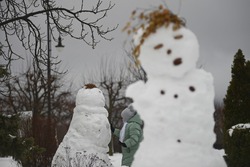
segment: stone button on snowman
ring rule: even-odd
[[[199,46],[198,41],[194,33],[185,27],[185,23],[177,16],[167,9],[161,6],[159,9],[148,12],[141,13],[138,18],[141,24],[139,27],[133,27],[135,48],[133,52],[138,64],[142,66],[147,75],[147,81],[138,81],[127,88],[126,95],[134,100],[134,106],[145,122],[144,131],[144,139],[141,144],[139,149],[135,156],[135,160],[132,165],[134,167],[153,167],[151,166],[164,167],[168,166],[177,167],[227,167],[222,157],[212,146],[215,140],[215,135],[213,131],[214,94],[213,79],[212,75],[202,69],[197,69],[196,64],[199,57]]]

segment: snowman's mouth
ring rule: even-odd
[[[173,62],[174,65],[177,66],[181,64],[182,64],[182,58],[176,58]]]

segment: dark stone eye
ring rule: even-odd
[[[178,95],[176,94],[175,93],[174,98],[178,98]]]
[[[181,140],[179,139],[176,141],[179,143],[181,143]]]
[[[159,92],[163,95],[166,93],[164,92],[166,91],[162,90]]]
[[[193,92],[195,91],[195,87],[191,86],[190,85],[189,89],[192,93]]]

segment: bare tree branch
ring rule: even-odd
[[[46,39],[47,39],[45,31],[40,26],[41,22],[38,23],[33,20],[38,18],[45,21],[45,14],[48,13],[51,21],[50,26],[52,34],[53,40],[57,41],[58,34],[71,37],[82,41],[93,48],[100,42],[100,39],[109,40],[113,39],[105,36],[116,29],[117,25],[112,28],[104,28],[101,22],[107,15],[107,13],[115,6],[111,2],[105,3],[101,0],[97,1],[92,9],[84,9],[84,1],[82,0],[79,9],[70,9],[58,6],[55,0],[50,0],[48,5],[45,0],[34,0],[28,4],[26,0],[2,0],[0,3],[0,33],[4,34],[5,40],[1,39],[0,43],[3,47],[1,52],[4,59],[7,63],[9,65],[12,60],[23,58],[23,55],[14,49],[14,45],[11,41],[15,35],[25,50],[30,52],[31,55],[37,59],[37,62],[45,62],[46,58]]]

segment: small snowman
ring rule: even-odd
[[[111,139],[111,133],[109,121],[107,120],[108,114],[107,110],[104,108],[105,104],[105,99],[101,90],[97,88],[94,84],[88,84],[78,91],[76,98],[76,107],[74,108],[74,112],[72,120],[70,124],[69,129],[63,140],[60,144],[53,158],[52,167],[79,167],[77,166],[86,167],[113,167],[109,159],[107,153],[109,149],[108,145]]]
[[[212,148],[215,139],[215,135],[213,131],[214,94],[213,79],[212,75],[202,69],[197,69],[196,64],[199,57],[199,45],[195,34],[185,27],[185,23],[177,16],[167,9],[160,6],[159,9],[138,15],[142,23],[140,27],[132,29],[135,33],[134,38],[135,49],[134,54],[138,64],[141,64],[147,75],[147,81],[138,81],[127,88],[126,95],[134,100],[134,106],[140,114],[145,123],[144,130],[144,140],[142,141],[139,149],[135,155],[135,159],[132,165],[134,167],[150,167],[154,166],[161,167],[171,166],[176,167],[226,167],[222,155]]]

